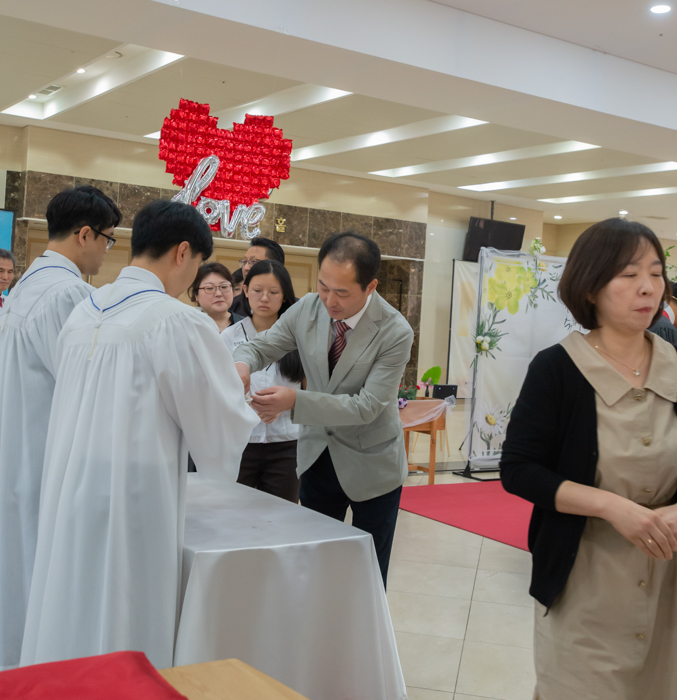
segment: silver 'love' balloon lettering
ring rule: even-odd
[[[197,201],[203,191],[211,184],[218,170],[220,162],[218,156],[212,155],[202,159],[198,164],[190,177],[185,183],[184,188],[173,197],[171,201],[179,201],[190,205],[195,202],[198,211],[209,225],[213,225],[220,221],[220,232],[222,237],[231,239],[239,227],[241,237],[246,240],[250,240],[260,235],[260,230],[257,225],[265,217],[265,207],[258,202],[249,206],[240,203],[231,216],[229,200],[217,200],[210,198],[201,198]]]

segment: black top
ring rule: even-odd
[[[501,457],[501,480],[506,490],[535,504],[529,530],[528,544],[533,556],[532,580],[530,594],[548,608],[565,585],[574,562],[587,517],[556,512],[555,495],[561,483],[568,480],[594,487],[598,453],[595,391],[560,344],[539,352],[531,363],[518,399],[511,414]]]
[[[244,307],[244,301],[245,297],[243,292],[234,297],[233,302],[229,310],[231,314],[236,314],[243,318],[247,315],[246,311]]]
[[[656,334],[677,348],[677,328],[663,315],[661,315],[658,321],[653,326],[648,329],[651,332]]]
[[[587,517],[557,512],[555,508],[555,495],[561,483],[567,480],[594,487],[598,457],[596,400],[594,389],[577,367],[563,346],[558,344],[538,353],[531,363],[519,396],[511,415],[501,457],[501,480],[506,490],[534,503],[528,541],[533,560],[530,594],[548,608],[563,590],[574,563]]]

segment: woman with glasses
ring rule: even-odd
[[[248,445],[244,451],[240,467],[238,482],[296,503],[299,496],[299,480],[296,474],[298,426],[292,423],[290,411],[285,411],[268,422],[261,421],[253,431]],[[252,340],[259,334],[271,328],[279,318],[296,300],[291,279],[285,267],[277,261],[265,260],[255,264],[246,276],[243,288],[247,318],[221,332],[231,354],[237,346]],[[261,371],[251,375],[251,393],[273,386],[286,386],[301,390],[305,377],[298,352],[294,351]]]
[[[231,274],[225,266],[217,262],[212,262],[201,265],[194,281],[188,291],[189,298],[217,324],[220,332],[243,319],[243,316],[228,311],[233,301],[233,283]]]

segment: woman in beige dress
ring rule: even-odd
[[[646,330],[660,315],[668,284],[662,247],[652,231],[640,224],[613,218],[590,227],[575,243],[560,284],[560,296],[587,334],[576,332],[534,358],[513,412],[503,450],[501,476],[506,489],[535,503],[529,536],[533,560],[531,593],[536,600],[534,648],[538,700],[675,700],[677,696],[677,559],[672,556],[677,549],[677,412],[677,354],[671,345]]]

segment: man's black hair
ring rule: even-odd
[[[189,243],[193,256],[200,253],[204,261],[211,256],[213,249],[213,238],[209,226],[197,210],[190,205],[174,201],[156,200],[145,205],[136,215],[133,222],[131,242],[132,258],[143,255],[155,259],[160,258],[175,246],[185,241]]]
[[[364,291],[371,282],[378,277],[381,265],[381,256],[379,247],[374,241],[352,231],[331,235],[323,244],[318,255],[318,266],[321,267],[323,260],[328,256],[337,263],[351,262],[354,266],[356,273],[356,280]]]
[[[89,226],[95,230],[95,237],[103,230],[118,226],[123,216],[113,200],[96,187],[85,185],[65,190],[54,196],[47,207],[46,216],[50,240],[62,240],[71,235],[76,230],[85,226]]]
[[[256,237],[250,241],[250,247],[262,247],[266,248],[266,257],[272,260],[276,260],[284,266],[285,260],[285,254],[281,246],[276,241],[261,237]]]

